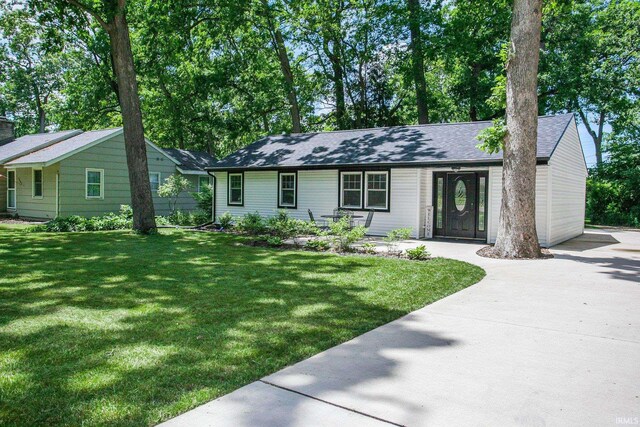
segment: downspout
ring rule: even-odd
[[[207,169],[207,174],[213,178],[212,189],[212,220],[215,224],[216,218],[216,187],[216,176],[209,171]]]

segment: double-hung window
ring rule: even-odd
[[[94,169],[86,168],[86,199],[100,199],[104,198],[104,169]]]
[[[210,180],[209,176],[199,176],[198,179],[198,192],[202,192],[205,190],[206,186],[210,185]]]
[[[296,208],[297,196],[297,174],[294,172],[282,172],[278,174],[279,178],[279,184],[278,207],[292,208]]]
[[[8,170],[7,173],[7,209],[16,209],[16,174],[15,170]]]
[[[341,172],[340,206],[346,208],[356,208],[358,209],[362,208],[362,172]]]
[[[161,173],[157,172],[150,172],[150,183],[151,191],[153,192],[157,192],[159,188],[161,180]]]
[[[384,210],[388,209],[388,171],[382,172],[365,172],[366,191],[365,194],[365,209],[379,209]]]
[[[43,198],[43,173],[42,169],[32,169],[32,198]]]
[[[243,173],[228,173],[228,205],[243,205]]]

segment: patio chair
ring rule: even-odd
[[[362,224],[363,220],[358,220],[358,225],[365,225],[364,226],[365,228],[369,228],[371,224],[375,210],[371,209],[372,210],[369,210],[368,214],[363,224]]]
[[[318,223],[315,219],[313,213],[310,209],[308,209],[308,213],[310,220],[310,222],[315,224],[319,229],[325,230],[329,228],[325,220],[320,220],[323,222],[319,224]]]

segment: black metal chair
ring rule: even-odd
[[[371,224],[375,211],[376,210],[373,209],[369,210],[368,214],[365,220],[364,219],[364,224],[357,224],[360,225],[364,225],[365,228],[369,228]],[[361,223],[363,221],[361,220],[357,222]]]
[[[319,225],[315,219],[313,213],[310,209],[308,209],[308,213],[310,220],[310,222],[315,224],[319,229],[326,229],[330,228],[326,225],[326,221],[323,220],[323,223]]]

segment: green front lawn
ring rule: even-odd
[[[0,425],[105,424],[134,425],[158,423],[282,368],[356,336],[479,281],[485,275],[481,268],[453,260],[437,259],[424,262],[247,247],[239,244],[238,238],[225,234],[166,231],[154,236],[140,236],[127,232],[28,234],[18,229],[0,228]]]

